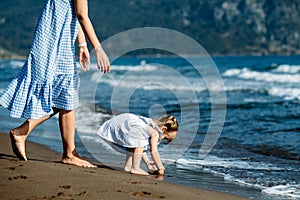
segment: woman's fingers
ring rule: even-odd
[[[103,64],[102,62],[102,64],[100,63],[98,67],[101,71],[101,72],[105,73],[109,73],[110,71],[110,66],[107,66],[107,64]]]
[[[83,71],[87,71],[89,69],[90,59],[90,55],[88,49],[85,47],[81,47],[79,51],[79,62],[81,67]]]
[[[98,68],[102,71],[100,72],[106,73],[110,72],[110,63],[108,58],[101,45],[99,47],[95,48],[95,51],[97,60]]]

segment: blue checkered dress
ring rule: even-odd
[[[32,44],[28,58],[21,70],[12,81],[0,99],[0,105],[10,110],[10,116],[17,118],[23,117],[27,119],[38,119],[53,112],[52,107],[67,110],[72,110],[78,106],[78,97],[79,79],[76,66],[75,51],[75,42],[78,32],[79,26],[76,15],[73,0],[47,0],[44,7],[35,30]]]

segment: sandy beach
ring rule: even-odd
[[[4,133],[0,133],[0,161],[1,165],[0,178],[0,199],[111,199],[166,199],[179,200],[186,199],[209,200],[222,200],[226,199],[235,200],[240,200],[244,198],[212,191],[205,191],[201,190],[168,183],[158,180],[154,177],[146,177],[134,175],[108,168],[101,164],[94,161],[90,161],[99,166],[95,169],[90,169],[62,164],[60,162],[61,154],[50,150],[43,146],[35,143],[27,142],[27,153],[28,161],[19,161],[14,155],[11,149],[9,135]]]

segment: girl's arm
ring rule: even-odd
[[[92,24],[89,18],[88,13],[88,5],[87,0],[74,0],[75,7],[78,20],[81,26],[83,31],[87,37],[89,41],[95,50],[98,67],[102,72],[106,73],[110,71],[110,65],[109,60],[100,43],[97,37]]]
[[[158,169],[158,174],[160,175],[164,175],[164,169],[165,169],[161,161],[157,146],[158,146],[159,135],[158,133],[153,127],[149,126],[148,131],[151,138],[150,141],[150,153],[152,158]]]
[[[142,158],[143,160],[146,164],[150,173],[152,173],[156,171],[157,171],[157,169],[154,162],[149,159],[146,152],[143,152]]]

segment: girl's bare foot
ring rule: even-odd
[[[142,169],[141,168],[137,168],[137,169],[132,168],[130,172],[133,174],[141,175],[145,175],[146,176],[150,174],[148,173]]]
[[[24,160],[27,161],[25,147],[26,136],[22,135],[17,135],[17,132],[15,130],[11,130],[10,133],[10,137],[12,148],[14,153],[20,160]]]
[[[132,164],[131,171],[129,171],[133,174],[142,175],[149,175],[149,173],[148,173],[142,169],[140,167],[142,157],[143,153],[133,153],[132,158]]]
[[[92,164],[89,162],[81,158],[77,153],[75,149],[74,150],[70,156],[68,156],[64,155],[62,159],[62,163],[67,164],[83,167],[92,168],[97,168],[97,166]]]

